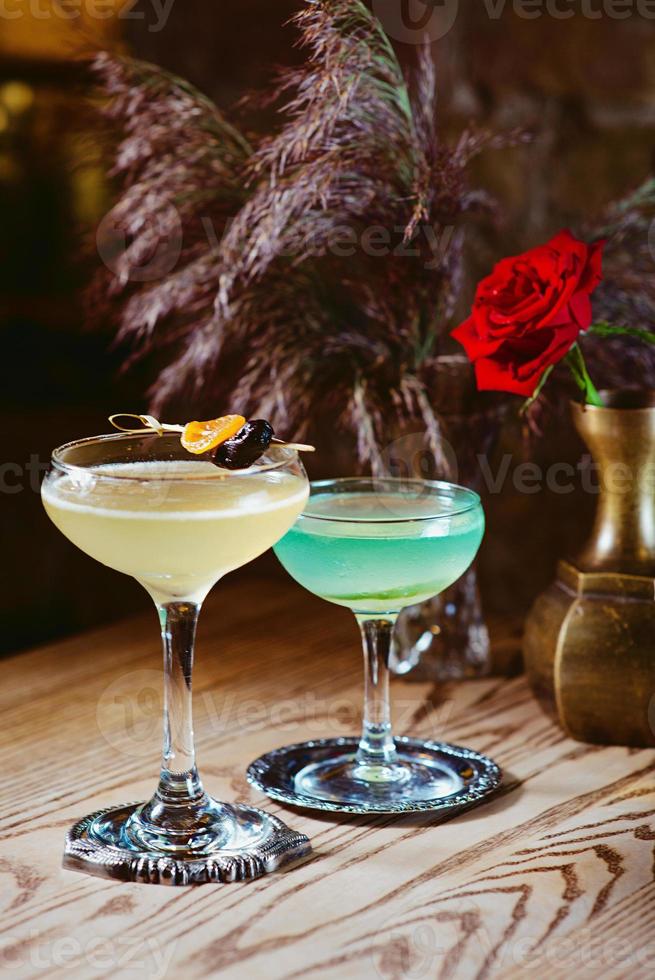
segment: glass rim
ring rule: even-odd
[[[55,448],[51,454],[51,465],[65,473],[92,474],[105,479],[129,481],[142,483],[150,480],[160,482],[212,481],[237,476],[248,476],[280,469],[289,464],[299,460],[298,451],[281,446],[273,446],[272,452],[281,454],[282,458],[259,466],[257,462],[248,468],[232,469],[215,466],[216,473],[161,475],[150,477],[144,474],[137,476],[105,473],[100,469],[113,464],[100,462],[87,465],[67,462],[61,457],[66,451],[92,445],[150,438],[160,439],[177,435],[176,433],[162,433],[145,431],[141,433],[108,433],[70,441]],[[209,461],[201,457],[188,454],[189,461]],[[176,462],[186,461],[182,459]],[[266,452],[271,451],[271,447]]]
[[[426,480],[419,478],[387,477],[341,477],[310,482],[310,490],[309,503],[315,489],[337,486],[341,484],[364,483],[372,484],[379,483],[394,483],[402,485],[415,484],[420,487],[449,492],[453,491],[465,495],[468,499],[466,503],[446,513],[439,513],[409,517],[394,517],[366,518],[317,515],[306,513],[306,507],[301,513],[298,519],[322,521],[333,523],[368,524],[399,524],[448,519],[470,512],[483,503],[477,492],[459,484],[438,480]]]

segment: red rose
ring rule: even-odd
[[[526,396],[533,395],[544,372],[567,354],[582,332],[590,326],[592,318],[590,295],[602,278],[601,265],[604,242],[588,245],[578,240],[568,231],[562,231],[545,244],[521,255],[500,260],[489,277],[481,281],[477,289],[471,316],[453,331],[453,335],[463,346],[474,365],[479,390],[506,391]]]

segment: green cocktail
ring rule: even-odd
[[[254,783],[274,797],[302,805],[359,812],[443,808],[445,799],[456,802],[471,799],[469,782],[483,771],[497,773],[495,765],[479,756],[476,773],[467,760],[476,753],[447,746],[449,764],[444,765],[444,746],[409,738],[394,740],[391,730],[388,690],[388,667],[395,620],[403,607],[416,604],[444,590],[465,572],[477,554],[484,532],[484,515],[478,495],[464,488],[434,481],[381,479],[346,479],[312,483],[309,501],[293,527],[274,549],[285,568],[306,589],[332,602],[352,609],[362,632],[365,662],[365,706],[362,738],[351,746],[348,739],[333,739],[287,747],[254,762],[248,775]],[[487,792],[496,778],[481,778],[476,791]],[[292,790],[284,781],[292,778]]]
[[[426,493],[424,489],[412,489],[408,492],[321,492],[319,484],[300,520],[275,547],[275,552],[289,573],[308,590],[329,601],[348,607],[356,613],[398,613],[403,607],[419,603],[441,592],[461,576],[471,563],[479,547],[484,531],[484,516],[480,505],[453,514],[453,496],[441,497]]]

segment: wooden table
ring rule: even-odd
[[[360,668],[354,627],[348,614],[308,596],[292,584],[262,582],[247,589],[226,583],[216,590],[201,619],[195,693],[200,764],[207,786],[216,796],[264,805],[313,839],[315,858],[302,866],[252,882],[182,889],[116,883],[60,869],[63,835],[74,819],[105,804],[147,797],[153,789],[159,753],[160,673],[155,614],[15,657],[0,664],[3,737],[0,860],[0,977],[149,977],[307,978],[540,977],[651,978],[655,969],[655,905],[652,900],[655,833],[655,756],[653,751],[593,747],[569,741],[539,710],[523,679],[491,679],[450,688],[395,682],[397,731],[447,739],[492,754],[506,771],[504,789],[490,803],[440,826],[426,815],[336,818],[283,809],[250,789],[243,775],[249,761],[269,747],[314,736],[356,731],[360,704]]]

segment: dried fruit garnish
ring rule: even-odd
[[[193,421],[185,424],[181,437],[181,444],[188,451],[193,454],[199,455],[216,448],[236,434],[246,423],[245,417],[238,415],[230,415],[203,422]]]
[[[267,420],[252,420],[245,423],[238,433],[218,446],[213,454],[213,459],[216,464],[230,469],[238,469],[247,468],[254,464],[269,447],[274,435],[274,430]]]

